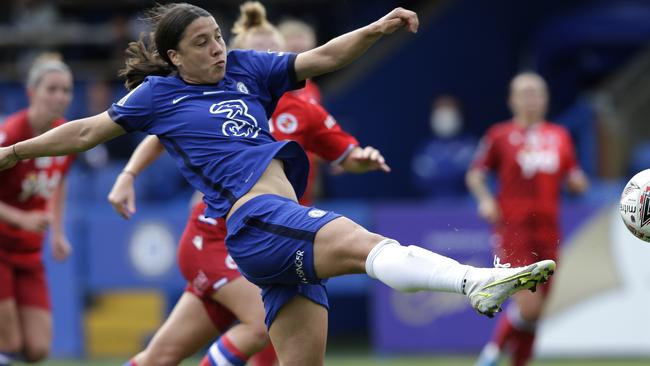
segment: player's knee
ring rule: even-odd
[[[45,344],[26,344],[22,351],[22,355],[26,362],[33,363],[38,362],[44,360],[48,356],[49,352],[49,345]]]
[[[0,339],[0,352],[12,354],[16,354],[21,353],[23,349],[23,345],[20,334],[9,333],[1,336]]]
[[[251,340],[255,347],[256,351],[260,351],[270,343],[270,339],[267,331],[265,326],[257,327],[252,328],[250,334]]]
[[[246,345],[247,343],[251,349],[240,350],[245,353],[256,353],[262,350],[266,345],[270,343],[270,339],[264,322],[247,322],[240,325],[241,327],[245,327],[245,331],[241,334],[245,334],[246,340]]]
[[[356,253],[359,253],[360,257],[365,261],[366,254],[379,243],[386,238],[381,235],[373,233],[360,226],[347,233],[346,238],[340,242],[343,250],[351,250]]]
[[[525,307],[521,307],[519,310],[522,320],[528,323],[533,324],[537,323],[541,315],[541,307],[535,306],[529,306]]]

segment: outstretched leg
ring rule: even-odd
[[[500,311],[500,306],[509,296],[523,289],[535,290],[537,285],[547,281],[555,269],[555,263],[549,260],[538,262],[526,267],[514,268],[477,268],[461,264],[454,260],[416,246],[402,246],[397,241],[371,233],[347,218],[340,217],[324,225],[317,233],[314,244],[314,259],[316,274],[320,279],[348,273],[365,273],[400,291],[411,292],[422,290],[461,293],[468,296],[473,307],[480,313],[491,317],[496,312]]]

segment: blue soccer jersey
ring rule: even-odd
[[[204,199],[208,207],[206,214],[212,217],[224,217],[236,200],[251,189],[274,157],[283,160],[285,172],[299,198],[304,192],[309,166],[305,153],[297,143],[288,141],[278,142],[270,134],[268,122],[279,98],[287,91],[299,88],[302,84],[297,82],[294,65],[296,55],[291,53],[276,53],[245,50],[233,50],[228,53],[225,77],[216,84],[189,84],[177,76],[160,77],[154,76],[147,77],[139,86],[109,108],[109,115],[127,131],[141,131],[158,136],[167,151],[173,158],[187,180],[198,190],[204,193]]]

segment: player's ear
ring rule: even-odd
[[[170,49],[166,51],[169,58],[172,62],[177,68],[182,65],[182,57],[177,51],[173,49]]]

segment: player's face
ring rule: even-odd
[[[66,110],[72,100],[72,77],[69,73],[60,71],[52,71],[43,75],[37,85],[29,90],[30,100],[30,106],[37,109],[43,113],[48,115],[50,119],[62,118]]]
[[[170,50],[170,58],[177,67],[182,78],[186,81],[192,83],[217,83],[224,77],[226,66],[226,46],[221,34],[220,29],[213,17],[199,17],[191,23],[185,30],[183,37],[179,43],[178,50]]]
[[[277,33],[273,32],[255,32],[247,35],[243,44],[243,48],[259,51],[278,51],[285,50],[285,45],[284,41],[281,36]]]
[[[510,102],[512,111],[515,115],[526,116],[530,119],[543,119],[546,113],[548,98],[545,84],[540,79],[532,77],[522,77],[513,81],[511,91]]]
[[[309,50],[315,47],[316,43],[313,36],[310,34],[297,34],[290,37],[287,36],[287,50],[291,52],[301,53]]]

